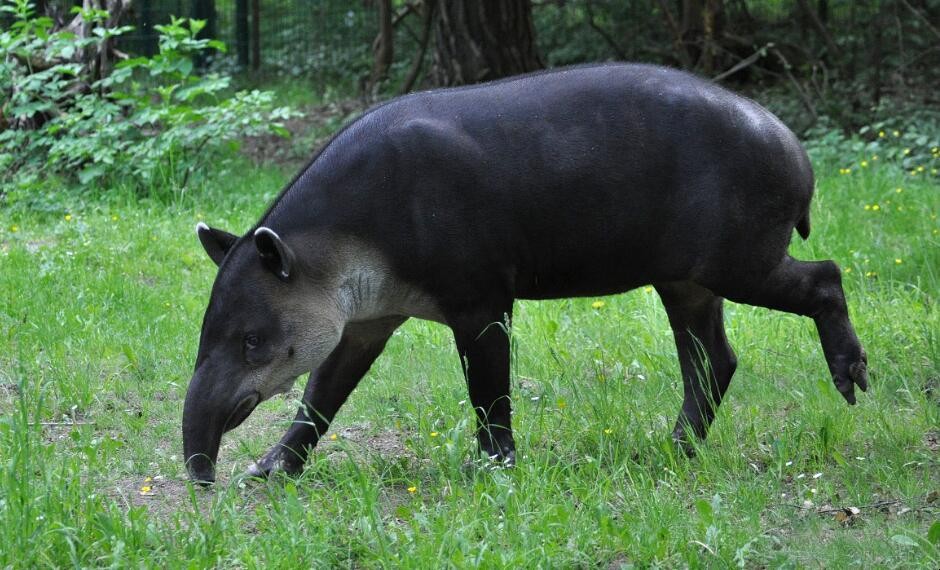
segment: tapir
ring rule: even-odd
[[[662,300],[678,349],[684,396],[672,436],[684,449],[704,438],[733,376],[737,362],[723,326],[723,299],[812,317],[834,385],[849,404],[855,404],[855,388],[867,390],[867,358],[849,319],[838,266],[832,261],[803,262],[787,255],[793,230],[808,238],[814,181],[812,166],[798,139],[778,118],[756,103],[691,74],[653,65],[606,64],[545,71],[474,86],[426,91],[397,98],[370,110],[337,133],[281,192],[254,227],[239,236],[199,223],[198,238],[218,269],[202,325],[195,367],[185,400],[182,426],[185,460],[192,480],[212,482],[222,434],[242,423],[260,402],[290,389],[299,375],[310,373],[297,416],[280,441],[247,470],[254,476],[301,472],[308,455],[395,330],[410,317],[435,321],[451,328],[475,413],[478,445],[488,457],[510,464],[515,460],[510,393],[510,341],[504,326],[512,317],[514,301],[609,295],[652,284]]]

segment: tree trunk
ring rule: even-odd
[[[206,24],[197,36],[200,39],[215,39],[217,36],[217,13],[215,4],[215,0],[194,0],[192,6],[192,18],[200,20],[204,20]],[[201,69],[207,65],[206,53],[200,52],[194,58],[196,65]]]
[[[694,67],[711,76],[717,65],[719,43],[724,29],[725,13],[723,0],[682,0],[682,11],[681,40],[686,49],[690,61],[696,62]]]
[[[378,0],[379,33],[374,44],[374,55],[373,67],[370,79],[370,85],[374,95],[382,81],[387,79],[389,69],[393,61],[394,51],[394,37],[392,0]]]
[[[485,81],[541,69],[543,65],[536,48],[530,0],[442,0],[437,3],[434,17],[435,53],[434,79],[437,84],[446,86],[469,84]]]

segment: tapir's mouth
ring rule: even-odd
[[[249,416],[260,402],[260,396],[257,392],[253,392],[238,403],[226,422],[222,432],[226,432],[236,428]]]

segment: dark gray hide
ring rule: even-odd
[[[514,300],[606,295],[652,283],[661,296],[675,334],[684,385],[684,399],[673,437],[687,448],[692,437],[704,438],[737,364],[721,323],[723,298],[814,318],[834,384],[849,403],[855,403],[854,386],[866,390],[866,357],[849,321],[838,268],[832,261],[802,262],[786,254],[794,228],[806,239],[813,184],[811,165],[795,136],[773,115],[753,102],[686,73],[654,66],[613,64],[549,71],[478,86],[413,94],[374,108],[335,136],[281,194],[256,226],[240,237],[200,226],[198,235],[219,269],[205,316],[195,371],[186,399],[183,423],[185,456],[194,479],[212,481],[221,433],[238,425],[259,402],[290,387],[297,376],[312,371],[296,421],[281,440],[249,472],[301,471],[307,455],[393,332],[408,317],[431,319],[451,326],[466,374],[483,452],[510,462],[514,459],[509,392],[509,342],[501,325],[511,317]]]

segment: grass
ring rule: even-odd
[[[939,567],[940,549],[926,537],[940,510],[940,312],[937,305],[940,288],[940,195],[936,182],[882,166],[839,176],[836,168],[821,167],[810,241],[793,243],[792,253],[803,259],[832,258],[842,265],[851,314],[870,359],[872,388],[848,409],[832,385],[810,320],[741,305],[727,305],[728,334],[741,363],[711,435],[694,460],[676,456],[667,438],[681,401],[678,366],[666,317],[655,294],[642,288],[592,306],[594,299],[518,303],[513,333],[515,425],[521,461],[514,470],[498,470],[476,460],[470,409],[449,330],[414,320],[400,330],[340,415],[301,477],[262,482],[241,480],[237,474],[278,439],[293,415],[302,383],[289,396],[264,403],[242,427],[226,436],[219,464],[220,483],[211,489],[193,488],[185,480],[181,457],[180,414],[214,270],[191,230],[199,219],[238,232],[250,227],[290,173],[263,168],[219,172],[212,187],[147,202],[113,192],[106,201],[64,197],[57,211],[0,210],[0,528],[0,567],[60,566],[175,567],[666,567]]]

